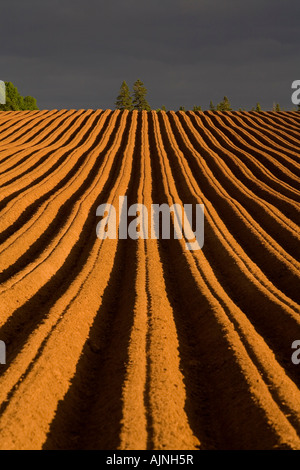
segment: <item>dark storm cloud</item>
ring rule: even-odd
[[[143,80],[149,91],[148,99],[153,108],[165,104],[168,108],[177,109],[181,104],[190,107],[197,103],[207,108],[210,99],[216,102],[221,100],[225,94],[229,96],[234,107],[252,107],[258,100],[266,108],[271,108],[273,101],[278,101],[284,106],[291,108],[291,82],[300,78],[299,63],[300,40],[299,35],[299,21],[300,5],[298,0],[253,0],[249,1],[231,0],[113,0],[108,1],[96,0],[11,0],[1,7],[1,79],[11,81],[17,85],[22,94],[31,94],[37,98],[40,108],[81,108],[114,107],[115,98],[123,78],[131,85],[138,77]]]

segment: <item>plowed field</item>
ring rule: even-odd
[[[291,363],[292,343],[300,339],[299,288],[300,113],[246,112],[125,112],[105,110],[0,112],[0,339],[7,344],[7,364],[0,366],[0,449],[300,449],[300,367]],[[184,239],[99,239],[96,235],[96,209],[100,204],[109,203],[118,206],[119,195],[128,197],[128,204],[205,204],[204,246],[202,250],[187,251]]]

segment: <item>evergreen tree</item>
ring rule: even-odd
[[[272,107],[273,112],[277,112],[282,110],[281,109],[279,103],[275,103],[274,101],[273,105],[273,109]]]
[[[150,111],[152,109],[151,108],[146,99],[147,90],[144,86],[143,82],[142,81],[138,79],[134,84],[133,89],[133,103],[134,109],[141,111],[142,110]]]
[[[210,103],[209,107],[211,111],[215,111],[216,110],[215,106],[214,106],[212,101],[210,101]]]
[[[4,111],[9,110],[31,110],[38,109],[36,102],[36,99],[30,96],[22,97],[18,91],[17,87],[16,87],[10,82],[5,82],[6,96],[6,103],[0,105],[0,110]]]
[[[157,109],[156,112],[161,112],[162,111],[167,112],[167,110],[165,106],[163,105],[162,107]]]
[[[132,98],[130,94],[129,88],[126,82],[127,81],[123,81],[120,90],[120,92],[115,103],[116,107],[116,109],[125,110],[131,110],[133,109]]]
[[[257,103],[255,110],[257,112],[261,112],[262,110],[260,103]]]
[[[193,109],[194,112],[201,111],[202,111],[202,110],[201,106],[194,106]]]
[[[181,111],[185,112],[186,110],[184,106],[180,106],[179,111]]]
[[[232,109],[230,105],[229,99],[225,96],[223,100],[217,106],[217,110],[220,111],[232,111]]]

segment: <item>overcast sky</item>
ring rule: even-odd
[[[227,94],[235,110],[240,107],[249,109],[259,101],[264,109],[271,109],[274,100],[287,109],[292,109],[291,94],[291,83],[300,77],[300,0],[294,0],[9,0],[1,4],[1,72],[0,79],[13,82],[22,94],[36,97],[40,109],[81,108],[113,108],[121,84],[124,79],[131,88],[135,80],[140,78],[148,90],[147,100],[154,109],[163,106],[176,110],[181,106],[189,108],[199,104],[204,109],[208,108],[210,100],[217,104]]]

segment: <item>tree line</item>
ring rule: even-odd
[[[18,91],[17,87],[16,87],[10,82],[5,82],[6,104],[0,104],[0,111],[17,110],[38,110],[36,99],[31,96],[27,96],[23,97]]]
[[[120,91],[115,103],[116,109],[125,110],[143,110],[150,111],[151,108],[146,98],[147,90],[142,81],[139,79],[133,84],[133,93],[131,93],[126,81],[123,81],[121,86]],[[229,99],[225,95],[222,101],[215,105],[210,100],[209,110],[214,111],[233,111]],[[285,110],[277,103],[273,103],[272,111],[279,112]],[[259,102],[257,102],[255,107],[252,107],[251,111],[262,112],[262,108]],[[198,105],[192,108],[193,111],[202,111],[202,107]],[[155,110],[158,112],[163,111],[167,111],[166,107],[164,106]],[[186,110],[185,106],[180,106],[179,111],[185,112]],[[246,111],[246,109],[239,108],[239,111]],[[298,105],[298,110],[300,113],[300,105]]]
[[[123,81],[118,95],[115,104],[116,109],[133,111],[132,110],[143,111],[141,110],[151,111],[151,108],[147,100],[146,96],[148,92],[142,81],[139,78],[134,84],[132,94],[130,91],[126,81]],[[31,96],[22,97],[15,86],[10,82],[5,82],[6,98],[6,104],[0,104],[0,111],[13,110],[38,110],[36,99]],[[222,101],[215,105],[210,101],[209,109],[212,111],[233,111],[229,99],[225,95]],[[274,103],[272,110],[277,112],[285,110],[278,103]],[[260,112],[263,110],[259,102],[250,110]],[[193,111],[202,111],[202,107],[198,105],[192,108]],[[159,112],[168,110],[163,106],[155,111]],[[179,110],[185,112],[186,108],[180,105]],[[246,109],[239,108],[239,111],[246,111]],[[300,113],[300,105],[298,105],[298,110]]]

